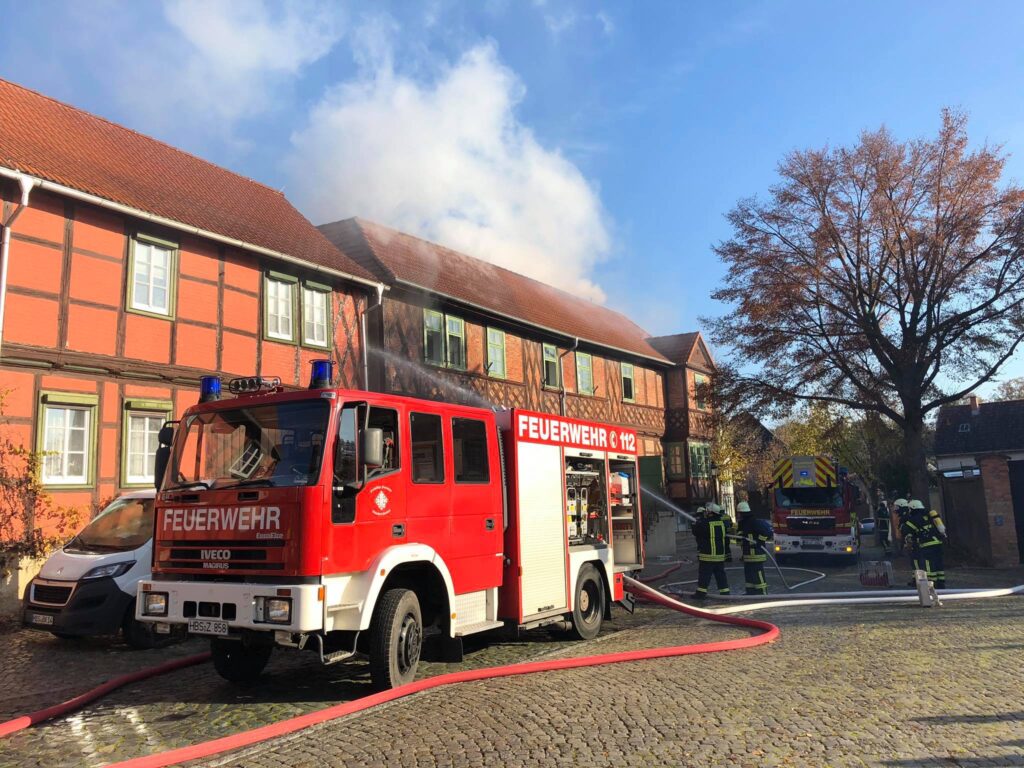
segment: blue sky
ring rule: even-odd
[[[359,214],[453,245],[624,310],[654,334],[695,329],[698,316],[724,311],[709,298],[723,272],[710,247],[729,234],[723,216],[739,198],[767,191],[779,158],[792,149],[851,142],[860,130],[885,124],[900,138],[934,134],[946,104],[969,111],[972,138],[1004,144],[1011,155],[1007,176],[1024,180],[1024,54],[1019,43],[1024,4],[931,2],[577,2],[573,0],[292,4],[165,2],[28,3],[0,0],[0,75],[147,133],[283,190],[316,223]],[[1007,374],[1024,375],[1020,354]]]

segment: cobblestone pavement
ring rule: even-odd
[[[1013,599],[951,603],[937,610],[906,605],[779,609],[756,614],[781,625],[783,638],[771,646],[743,651],[617,665],[466,684],[433,691],[201,763],[205,766],[320,766],[649,765],[1024,766],[1024,673],[1020,622],[1024,601]],[[360,668],[322,667],[302,654],[278,652],[259,687],[240,692],[220,680],[207,664],[124,689],[72,716],[30,729],[0,742],[0,766],[95,765],[214,738],[363,695],[368,686]],[[49,705],[111,676],[206,648],[199,640],[144,654],[94,640],[71,645],[36,633],[21,631],[1,635],[6,661],[0,668],[0,718]],[[537,630],[516,641],[478,641],[462,665],[424,664],[423,675],[559,655],[580,655],[739,637],[745,632],[648,607],[631,616],[618,610],[610,630],[591,643],[569,643],[556,633]],[[950,586],[990,586],[1024,582],[1021,572],[959,570]],[[855,589],[857,568],[830,568],[829,578],[807,589]],[[694,566],[688,562],[665,581],[691,579]],[[661,572],[666,564],[652,563],[648,572]]]

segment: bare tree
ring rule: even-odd
[[[723,286],[713,295],[735,307],[734,313],[707,321],[717,342],[731,349],[738,364],[727,374],[734,397],[758,407],[791,406],[796,400],[825,402],[885,415],[901,429],[904,457],[914,494],[926,498],[928,481],[923,440],[926,414],[991,380],[1024,338],[1024,242],[1023,189],[999,183],[1006,157],[1001,147],[982,146],[969,151],[965,115],[945,110],[937,138],[899,143],[884,129],[865,133],[852,147],[793,152],[779,165],[780,183],[771,189],[768,200],[742,200],[728,216],[733,235],[714,249],[729,269]]]
[[[993,393],[992,400],[1000,401],[1011,400],[1020,400],[1024,399],[1024,377],[1017,377],[1005,380],[998,385]]]

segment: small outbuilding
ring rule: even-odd
[[[967,403],[941,407],[937,418],[935,448],[937,470],[940,481],[943,511],[953,548],[962,551],[972,560],[981,564],[999,567],[1014,566],[1024,561],[1024,399],[984,403],[973,395]]]

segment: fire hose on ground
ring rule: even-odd
[[[222,738],[113,764],[120,768],[156,768],[207,757],[247,746],[355,713],[427,690],[465,682],[619,663],[743,649],[771,643],[780,637],[780,629],[770,622],[731,616],[723,616],[685,604],[627,577],[629,591],[650,601],[699,618],[756,630],[758,634],[731,640],[596,655],[592,656],[547,660],[450,673],[416,681],[410,684]],[[0,735],[6,735],[43,720],[65,714],[125,684],[170,671],[172,666],[166,664],[113,680],[62,704],[0,724]],[[205,661],[209,653],[172,662],[178,668]]]
[[[775,608],[817,605],[908,603],[918,601],[918,593],[907,590],[881,595],[861,591],[824,593],[830,596],[793,595],[762,597],[742,596],[746,603],[717,608],[701,609],[681,602],[627,576],[627,589],[638,597],[699,618],[759,630],[760,634],[732,640],[541,661],[450,673],[417,681],[410,684],[222,738],[113,764],[110,768],[156,768],[208,757],[285,735],[427,690],[465,682],[618,663],[742,649],[771,643],[780,637],[780,628],[768,622],[733,616],[729,614]],[[199,654],[118,678],[62,704],[0,724],[0,735],[6,735],[46,719],[65,714],[123,685],[204,661],[210,656]],[[939,595],[948,600],[1002,597],[1024,593],[1024,584],[1009,588],[976,590],[940,590]],[[665,577],[673,568],[650,580]]]

